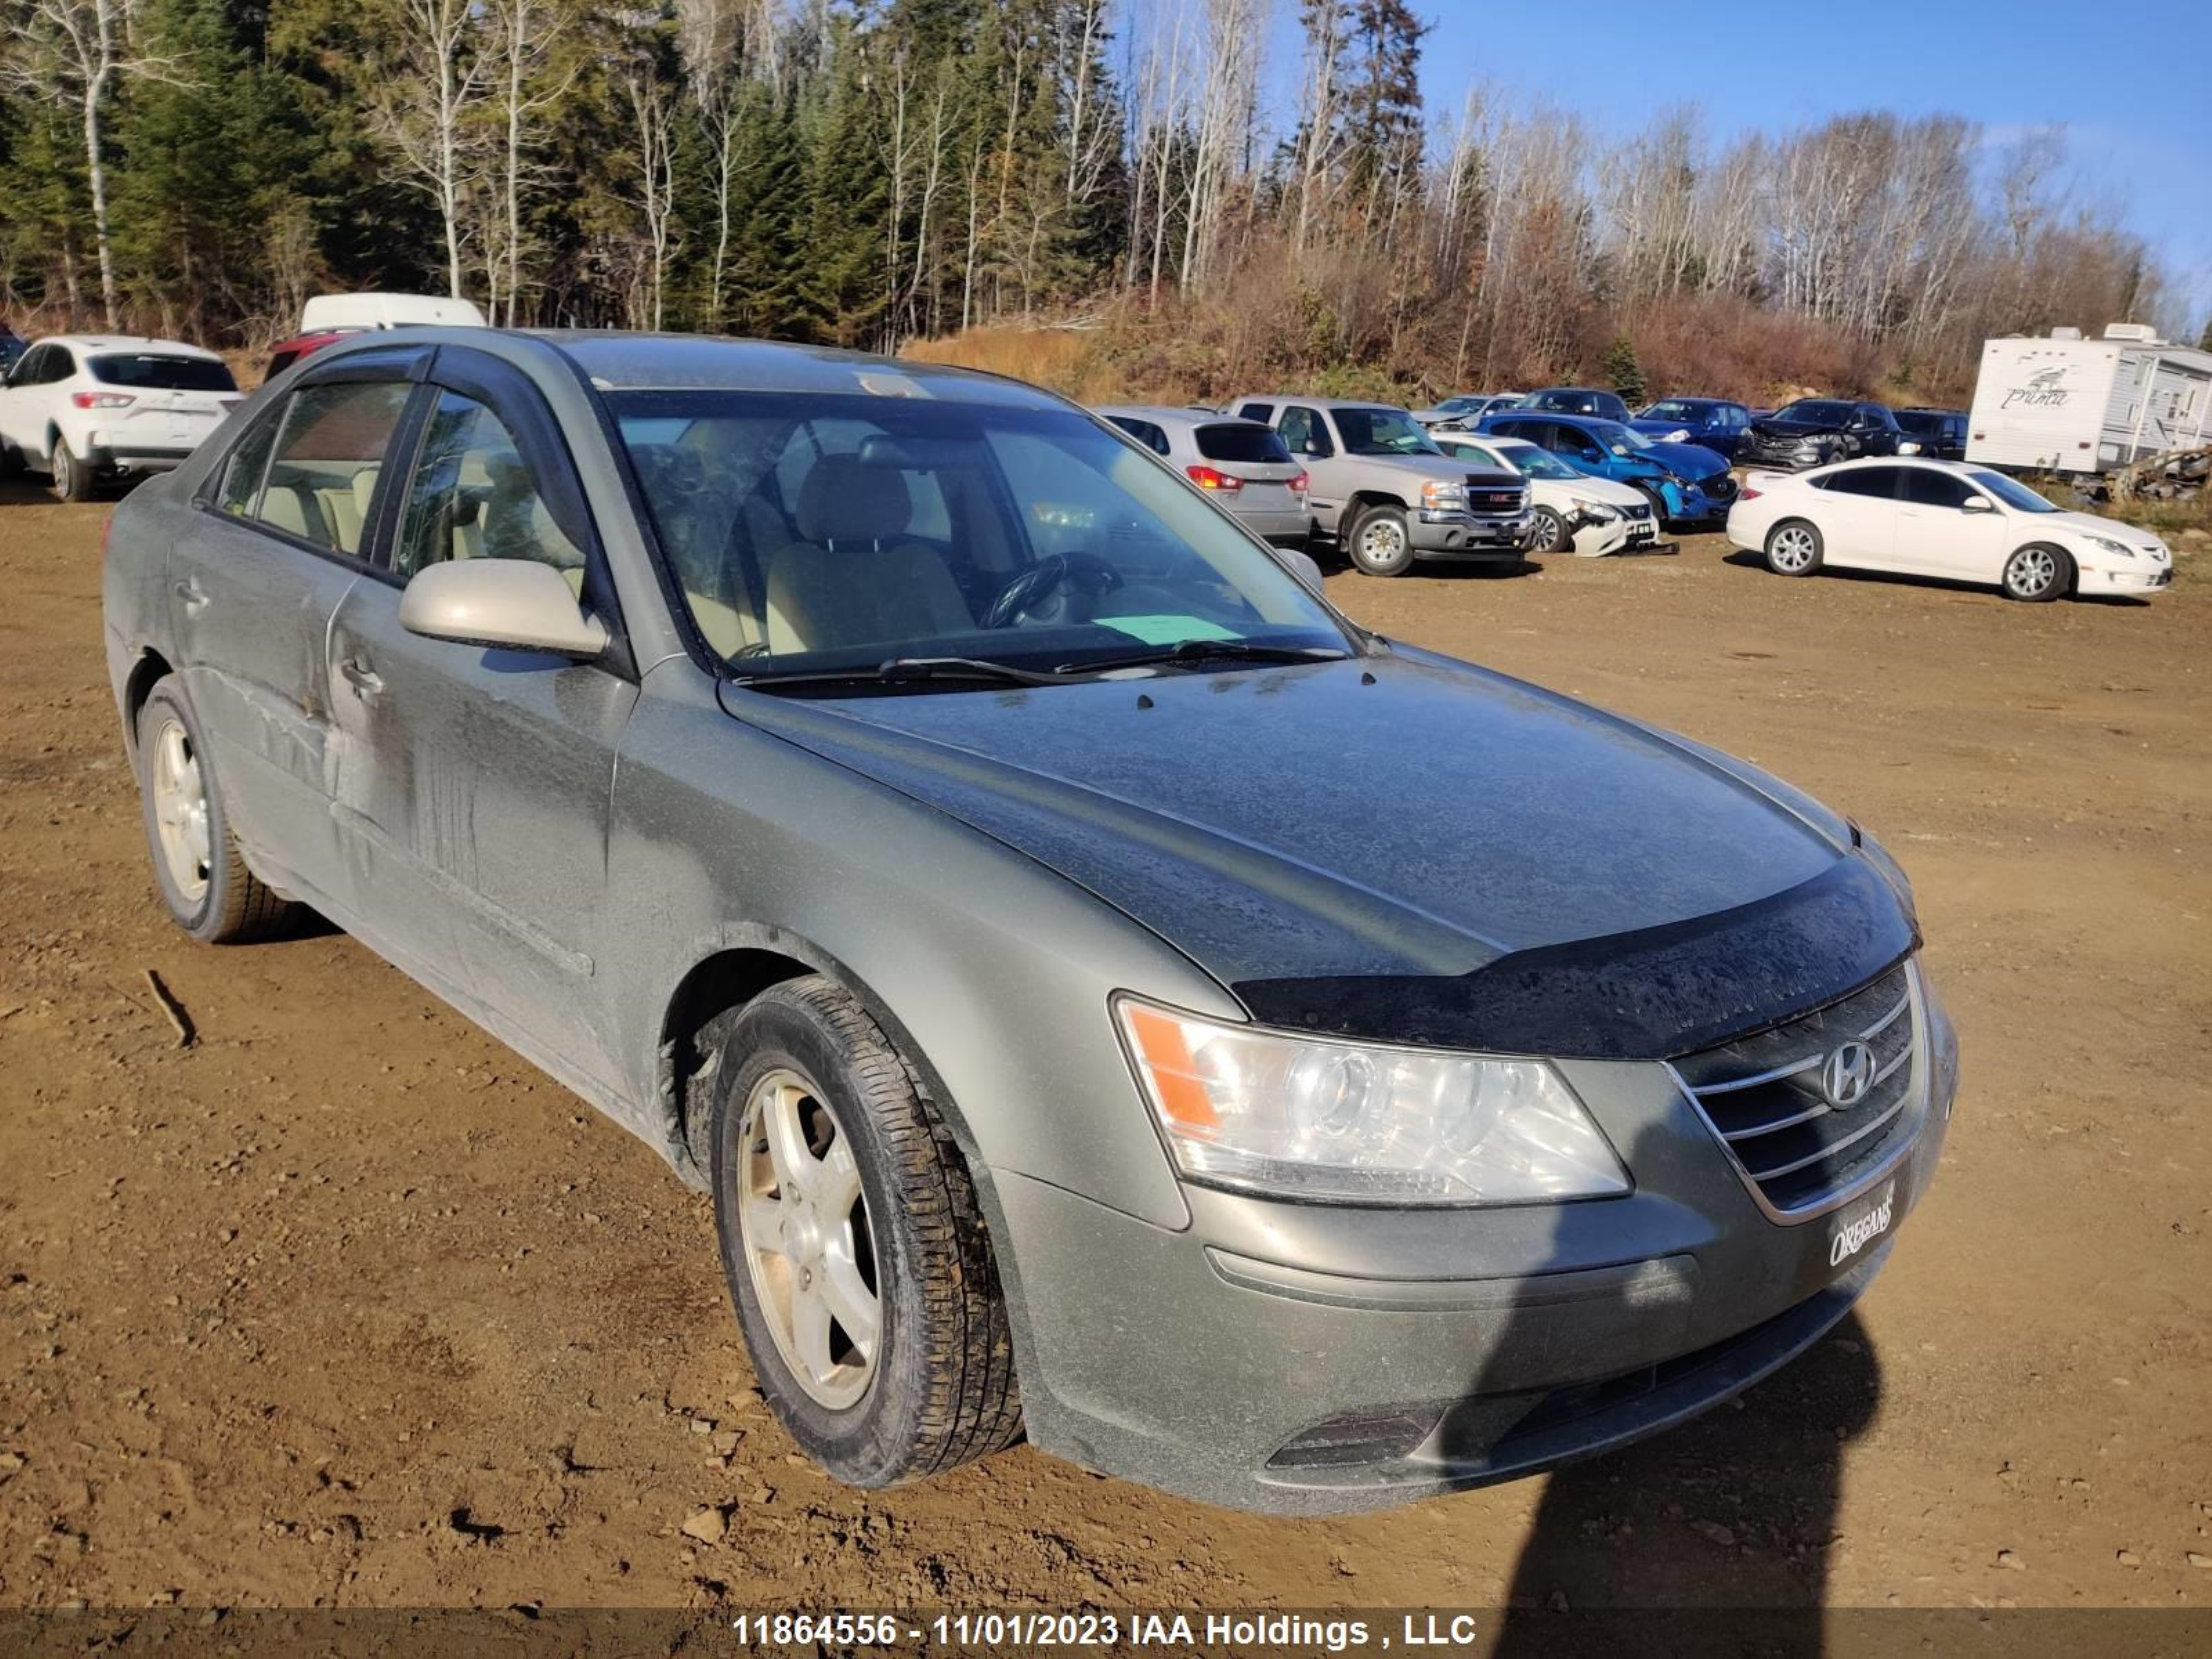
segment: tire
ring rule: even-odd
[[[52,487],[56,496],[65,502],[80,503],[90,501],[93,497],[95,482],[89,468],[70,452],[66,441],[57,436],[52,459]]]
[[[1372,504],[1362,509],[1353,521],[1344,549],[1352,566],[1367,574],[1393,578],[1407,573],[1415,561],[1407,515],[1402,507],[1386,504]]]
[[[711,1023],[700,1039],[709,1068],[711,1175],[723,1270],[764,1397],[805,1452],[842,1482],[871,1490],[925,1478],[1011,1445],[1022,1426],[1009,1324],[973,1182],[945,1127],[891,1042],[858,1002],[824,976],[811,975],[781,983]],[[876,1328],[872,1352],[860,1327],[871,1293]]]
[[[1540,506],[1533,509],[1527,549],[1529,552],[1552,554],[1566,552],[1571,549],[1572,539],[1563,518],[1554,509]]]
[[[156,683],[138,713],[137,747],[142,808],[158,890],[173,920],[188,935],[205,944],[230,944],[264,939],[282,933],[293,923],[298,908],[252,875],[229,830],[216,778],[196,718],[173,676]]]
[[[2032,544],[2015,550],[2008,559],[2001,574],[2001,588],[2007,599],[2023,603],[2050,603],[2071,589],[2075,576],[2072,558],[2061,549],[2042,544]]]
[[[1788,519],[1771,528],[1763,552],[1769,568],[1776,574],[1790,577],[1806,577],[1816,574],[1823,565],[1824,543],[1817,527],[1801,519]]]

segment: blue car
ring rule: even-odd
[[[1696,444],[1656,441],[1621,422],[1600,418],[1516,410],[1485,417],[1479,430],[1534,442],[1585,474],[1628,483],[1649,495],[1662,521],[1695,523],[1724,518],[1737,494],[1728,461],[1710,448]]]
[[[1687,434],[1680,441],[1710,448],[1732,462],[1752,420],[1751,411],[1741,403],[1703,397],[1679,397],[1662,399],[1648,405],[1627,423],[1647,437],[1665,440],[1678,433]]]

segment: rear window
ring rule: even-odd
[[[1199,453],[1206,459],[1243,463],[1289,462],[1292,458],[1287,447],[1276,431],[1267,427],[1242,424],[1219,424],[1198,427],[1194,435]]]
[[[101,355],[90,358],[88,366],[91,377],[101,383],[147,389],[215,392],[237,391],[236,382],[228,367],[220,361],[185,356],[147,353]]]

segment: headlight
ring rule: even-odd
[[[2131,545],[2103,537],[2092,534],[2086,536],[2086,539],[2111,554],[2131,560],[2138,556],[2138,550]]]
[[[1422,488],[1422,505],[1425,509],[1443,511],[1463,509],[1466,502],[1466,491],[1462,483],[1431,479],[1424,482]]]
[[[1198,1182],[1310,1200],[1398,1205],[1500,1204],[1623,1194],[1630,1185],[1613,1151],[1559,1073],[1547,1062],[1315,1039],[1208,1020],[1122,997],[1115,1008],[1140,1085],[1183,1176]]]
[[[1909,456],[1920,454],[1923,447],[1917,441],[1901,441],[1897,446],[1897,452],[1899,455]]]
[[[1607,522],[1619,519],[1621,515],[1619,510],[1610,504],[1589,498],[1576,496],[1570,498],[1572,505],[1595,522]]]

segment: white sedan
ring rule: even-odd
[[[2061,509],[2023,483],[1984,466],[1936,460],[1881,458],[1842,462],[1795,474],[1751,471],[1726,523],[1726,534],[1737,547],[1760,553],[1776,574],[1807,577],[1826,566],[1891,572],[1996,586],[2008,598],[2030,602],[2053,600],[2063,593],[2143,595],[2171,585],[2172,554],[2152,533],[2094,515]]]
[[[1519,473],[1528,480],[1532,507],[1528,550],[1533,552],[1573,552],[1583,556],[1599,556],[1656,545],[1661,530],[1649,497],[1632,487],[1577,471],[1540,447],[1522,440],[1484,434],[1431,430],[1430,437],[1443,453],[1474,465]]]

